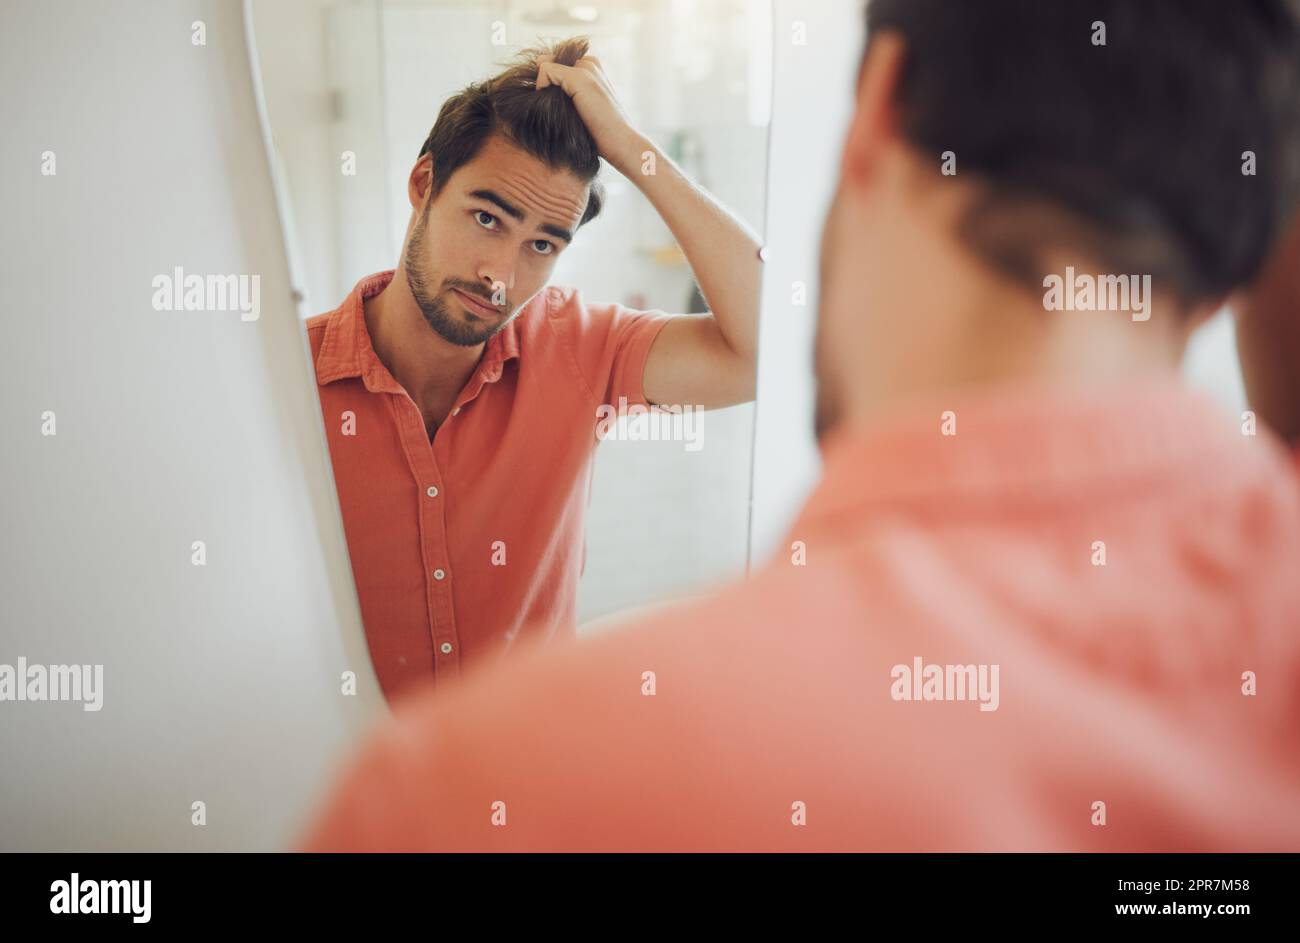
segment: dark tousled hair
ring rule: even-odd
[[[546,42],[522,51],[504,71],[484,81],[467,87],[446,100],[418,155],[432,154],[432,196],[436,196],[459,167],[473,160],[491,135],[500,134],[513,144],[555,169],[567,169],[589,184],[588,201],[579,227],[599,214],[605,193],[597,177],[600,167],[598,148],[567,92],[558,85],[535,89],[539,55],[549,54],[561,65],[572,66],[588,52],[589,38],[574,37],[551,44]]]
[[[866,9],[868,40],[885,29],[900,33],[906,49],[895,101],[902,135],[939,170],[943,151],[955,152],[959,178],[970,174],[984,185],[959,227],[959,237],[986,261],[1027,283],[1043,275],[1041,251],[1053,247],[1086,251],[1117,272],[1152,274],[1185,302],[1213,300],[1252,279],[1294,212],[1300,193],[1300,0],[1087,0],[869,0]],[[1256,156],[1256,176],[1243,174],[1244,151]],[[1093,44],[1097,21],[1105,25],[1105,45]]]

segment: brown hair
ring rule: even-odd
[[[484,81],[470,85],[446,101],[420,151],[421,158],[427,153],[432,154],[432,195],[437,196],[456,169],[474,159],[491,134],[500,133],[514,145],[556,169],[567,169],[590,184],[588,201],[579,227],[600,213],[604,189],[596,177],[600,168],[598,148],[567,92],[557,85],[535,89],[539,55],[550,54],[558,64],[572,66],[588,51],[588,37],[573,37],[554,44],[545,43],[523,50],[506,70]]]
[[[867,37],[897,30],[908,49],[895,100],[904,136],[938,173],[944,151],[955,152],[963,173],[987,183],[958,232],[990,262],[1038,289],[1050,242],[1091,253],[1114,272],[1150,273],[1185,301],[1216,299],[1254,276],[1297,205],[1300,194],[1300,0],[1260,0],[1227,6],[1213,0],[1091,0],[1085,5],[1018,0],[953,3],[948,0],[869,0]],[[1258,154],[1258,167],[1244,172],[1247,151]],[[1103,46],[1092,39],[1100,23],[1107,32]]]

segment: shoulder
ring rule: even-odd
[[[790,634],[807,618],[807,593],[841,596],[853,590],[837,578],[773,568],[747,581],[736,581],[698,599],[670,604],[620,622],[605,632],[567,644],[532,642],[480,679],[470,678],[450,691],[428,691],[397,711],[399,726],[407,731],[402,750],[434,742],[439,732],[445,752],[436,757],[438,764],[460,769],[481,768],[495,756],[516,763],[520,757],[497,747],[510,742],[526,752],[538,764],[560,775],[564,767],[597,746],[608,755],[612,774],[637,766],[639,752],[686,749],[697,733],[709,739],[704,729],[726,705],[745,700],[764,679],[789,678],[800,661],[818,662],[814,651],[836,646],[837,627],[823,625],[821,642],[810,645],[806,637],[796,645]],[[589,755],[582,763],[602,762]]]
[[[789,758],[773,747],[790,717],[812,718],[816,712],[801,700],[823,701],[845,684],[833,677],[809,684],[828,665],[859,665],[864,633],[826,624],[800,631],[809,617],[796,592],[810,577],[778,568],[747,581],[736,581],[703,598],[664,607],[597,636],[563,644],[532,642],[481,676],[418,692],[393,705],[394,715],[356,761],[312,848],[482,849],[684,847],[701,844],[697,815],[676,823],[683,802],[710,806],[733,795],[718,779],[765,784],[779,778]],[[509,799],[510,832],[488,827],[484,810]],[[817,593],[818,578],[802,591]]]
[[[556,329],[570,333],[580,333],[596,325],[610,321],[622,310],[629,310],[616,303],[591,302],[580,289],[572,286],[548,285],[538,296],[541,300],[539,307],[548,322]]]
[[[566,339],[577,352],[593,355],[602,355],[618,345],[634,339],[641,330],[651,330],[655,326],[674,317],[659,309],[639,310],[617,302],[590,301],[579,288],[568,286],[551,285],[539,293],[541,318],[549,327],[552,333]]]
[[[577,289],[546,285],[526,302],[512,321],[515,330],[522,339],[553,333],[552,324],[562,323],[562,316],[558,314],[573,304],[573,297]]]
[[[547,285],[526,304],[514,321],[516,333],[523,348],[536,352],[541,350],[568,351],[567,355],[580,363],[585,362],[582,354],[608,336],[612,306],[588,303],[579,289],[571,286]]]

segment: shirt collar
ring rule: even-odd
[[[387,270],[367,276],[359,281],[342,304],[328,316],[323,340],[316,359],[316,370],[319,385],[324,385],[339,379],[361,377],[369,391],[402,392],[400,387],[374,352],[365,319],[363,302],[383,290],[394,277],[395,270]],[[519,356],[519,343],[515,317],[488,340],[476,375],[483,382],[493,382],[500,378],[505,362]]]
[[[1183,477],[1198,474],[1219,475],[1224,487],[1263,469],[1267,435],[1245,436],[1218,404],[1203,394],[1170,380],[1090,390],[1017,388],[961,394],[903,410],[868,426],[834,429],[823,439],[823,476],[799,515],[792,539],[819,527],[834,527],[865,512],[922,509],[932,515],[989,507],[992,500],[1021,505],[1094,500],[1108,492],[1126,498],[1157,490]],[[944,418],[951,411],[956,434],[944,435]]]

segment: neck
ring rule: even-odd
[[[1124,311],[1046,310],[1041,292],[1015,284],[992,272],[962,249],[929,234],[907,247],[900,247],[872,278],[863,278],[861,284],[872,286],[839,303],[855,307],[869,334],[841,347],[861,352],[852,363],[842,361],[845,419],[860,422],[910,403],[1006,387],[1073,388],[1175,378],[1186,338],[1186,320],[1158,295],[1153,301],[1151,319],[1136,322]],[[1100,272],[1097,268],[1075,266],[1080,271]],[[879,315],[862,319],[863,309]],[[1064,272],[1064,264],[1048,271]]]
[[[411,293],[403,267],[399,268],[384,290],[364,302],[366,324],[375,353],[388,370],[417,403],[455,396],[464,385],[481,359],[486,344],[465,347],[449,343],[431,328]]]

